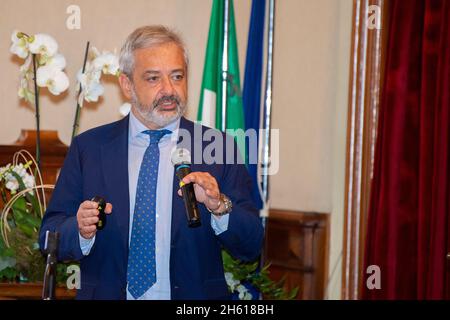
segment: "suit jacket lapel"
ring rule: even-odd
[[[103,175],[106,183],[107,193],[110,197],[107,201],[113,203],[113,210],[114,220],[118,223],[118,227],[122,238],[123,252],[128,256],[129,220],[129,192],[128,169],[128,136],[129,118],[128,116],[117,123],[117,127],[112,130],[111,138],[109,142],[101,146],[101,154]]]

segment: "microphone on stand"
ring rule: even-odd
[[[44,248],[44,253],[47,254],[46,268],[45,269],[43,286],[42,297],[43,300],[54,300],[55,298],[56,277],[57,265],[57,255],[59,243],[59,232],[51,232],[47,230],[46,233]]]
[[[186,211],[187,218],[189,227],[199,227],[201,224],[200,213],[198,209],[197,202],[195,195],[194,188],[192,183],[186,184],[181,180],[191,172],[191,161],[190,152],[186,149],[182,148],[178,148],[172,152],[171,161],[175,168],[175,173],[179,180],[179,185],[181,189]]]

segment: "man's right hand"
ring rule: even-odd
[[[99,221],[98,214],[99,216],[98,203],[96,202],[85,200],[80,206],[77,213],[77,219],[79,231],[80,235],[85,239],[89,239],[93,238],[96,233],[97,229],[96,224]],[[107,202],[105,209],[105,214],[110,214],[112,211],[112,204]]]

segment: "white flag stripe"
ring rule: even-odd
[[[204,89],[203,98],[202,113],[202,117],[201,121],[203,125],[213,128],[215,128],[216,110],[216,92],[206,89]]]

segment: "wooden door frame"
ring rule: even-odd
[[[363,269],[366,229],[370,195],[370,185],[372,180],[379,105],[383,80],[388,18],[388,0],[353,0],[352,37],[349,84],[349,99],[347,136],[345,195],[344,220],[344,232],[341,299],[354,300],[360,297],[364,272]],[[373,5],[378,6],[380,14],[380,28],[369,29],[369,17],[374,13],[368,9]]]

